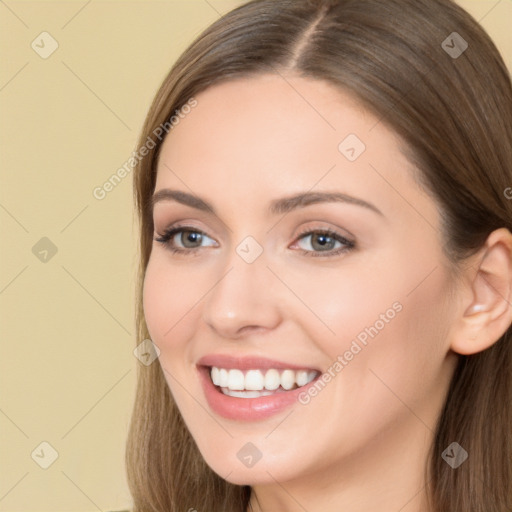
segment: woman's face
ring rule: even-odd
[[[150,336],[160,350],[159,361],[175,401],[206,462],[223,478],[238,484],[283,482],[336,469],[337,478],[346,467],[351,473],[377,467],[376,460],[386,464],[407,452],[410,459],[428,449],[456,358],[448,349],[456,302],[450,294],[455,288],[441,245],[440,217],[434,201],[414,182],[412,167],[399,151],[395,135],[346,94],[324,82],[292,76],[266,75],[217,85],[196,96],[197,104],[170,132],[164,142],[158,164],[154,203],[155,237],[144,283],[144,309]],[[183,231],[165,235],[178,225]],[[212,209],[198,207],[208,202]]]

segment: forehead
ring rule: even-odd
[[[267,160],[278,161],[278,155],[285,155],[289,158],[321,160],[323,155],[310,151],[314,147],[322,146],[328,153],[323,159],[339,155],[338,145],[346,135],[355,134],[361,139],[368,139],[367,132],[379,122],[351,96],[326,82],[293,76],[285,77],[278,75],[263,75],[225,82],[205,90],[196,97],[197,105],[171,132],[164,143],[163,153],[170,145],[175,159],[185,157],[181,153],[185,145],[194,145],[196,149],[194,155],[185,155],[198,160],[203,155],[214,151],[219,158],[224,157],[232,161],[240,155],[246,160],[256,158],[260,161],[268,155]],[[388,132],[384,136],[392,139],[392,134]]]
[[[316,188],[331,189],[363,197],[378,196],[383,208],[389,203],[397,200],[393,187],[397,190],[413,186],[409,163],[399,150],[399,138],[349,94],[325,82],[296,76],[263,75],[229,81],[209,88],[196,96],[197,106],[182,118],[165,139],[159,157],[156,190],[165,187],[187,189],[211,198],[231,196],[250,206],[252,198],[279,196]]]

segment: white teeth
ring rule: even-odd
[[[226,395],[239,398],[257,398],[262,396],[266,396],[274,394],[273,392],[269,391],[234,391],[227,389],[223,389],[222,392]]]
[[[276,390],[280,385],[281,384],[279,371],[275,369],[268,369],[265,375],[265,389],[270,390]]]
[[[296,374],[296,380],[297,384],[299,387],[304,385],[308,383],[308,372],[305,370],[298,370]],[[213,367],[212,369],[212,379],[213,377]]]
[[[237,369],[231,369],[228,373],[228,385],[227,387],[231,390],[245,390],[244,386],[245,382],[244,375],[242,371]]]
[[[261,391],[264,387],[264,378],[261,372],[257,370],[249,370],[245,376],[245,389],[248,390]]]
[[[225,369],[220,369],[219,372],[219,381],[218,385],[222,387],[228,387],[229,379],[228,371]],[[213,371],[213,366],[212,369]]]
[[[289,390],[295,385],[295,371],[291,370],[284,370],[282,374],[281,375],[281,385],[284,389]]]
[[[220,382],[220,370],[216,367],[212,367],[211,372],[211,378],[214,385],[218,386]]]
[[[289,369],[282,370],[272,369],[265,370],[251,369],[244,372],[238,369],[228,369],[212,367],[210,373],[213,384],[222,388],[223,393],[233,396],[242,396],[248,398],[253,398],[259,396],[266,396],[277,390],[281,387],[281,391],[304,386],[310,382],[320,373],[316,371],[300,370],[297,371]]]

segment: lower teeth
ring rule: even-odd
[[[268,390],[257,391],[249,390],[242,391],[230,390],[229,388],[221,387],[220,390],[223,394],[234,397],[243,398],[255,398],[272,395],[276,393],[284,392],[287,391],[280,387],[276,390],[272,391]]]

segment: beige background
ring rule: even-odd
[[[136,245],[132,223],[131,174],[101,200],[94,198],[93,189],[102,185],[130,157],[151,99],[174,60],[195,35],[229,9],[243,2],[233,0],[123,1],[92,0],[81,2],[0,2],[0,36],[2,55],[0,74],[1,155],[0,224],[2,231],[0,262],[1,353],[0,362],[0,511],[79,512],[118,510],[130,506],[124,466],[124,446],[133,399],[137,364],[133,323],[133,297]],[[512,0],[467,0],[459,2],[486,27],[512,70]],[[40,53],[52,48],[49,36],[38,36],[47,31],[58,44],[56,51],[44,60],[31,46],[32,41]],[[40,443],[48,442],[59,455],[46,470],[39,466],[51,462],[51,449]],[[55,256],[50,252],[43,237],[48,238],[57,249]]]

